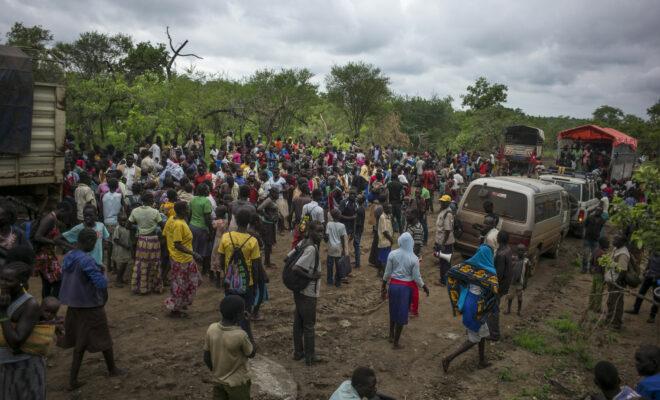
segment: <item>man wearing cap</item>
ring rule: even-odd
[[[453,251],[453,246],[455,239],[453,234],[454,220],[454,216],[449,206],[452,200],[450,196],[445,194],[439,198],[441,210],[437,217],[436,228],[435,249],[441,253],[446,254],[451,254]],[[440,277],[437,284],[443,286],[446,284],[446,274],[451,266],[450,262],[441,258],[439,261],[440,265]]]

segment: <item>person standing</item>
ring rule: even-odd
[[[402,218],[402,202],[404,195],[404,187],[402,183],[397,179],[392,179],[387,185],[389,197],[389,202],[391,206],[392,210],[393,225],[394,231],[399,232],[403,232],[404,221]]]
[[[332,219],[326,226],[326,240],[328,244],[327,255],[327,283],[330,287],[333,283],[338,289],[341,285],[342,280],[344,277],[344,271],[340,271],[340,259],[346,255],[346,243],[348,239],[346,229],[343,223],[340,222],[341,214],[339,210],[336,208],[330,211]],[[334,279],[333,276],[333,264],[334,266]]]
[[[0,329],[5,343],[0,345],[0,398],[5,399],[28,400],[42,400],[46,398],[46,384],[45,373],[46,367],[43,356],[24,353],[20,350],[33,332],[41,314],[41,310],[39,304],[26,290],[32,271],[32,267],[22,262],[10,262],[0,267]]]
[[[395,350],[402,348],[399,342],[403,328],[408,322],[408,316],[413,297],[413,287],[423,289],[428,297],[429,290],[422,280],[419,267],[419,259],[413,251],[413,239],[409,232],[405,232],[398,238],[399,248],[391,252],[388,257],[381,289],[381,296],[383,300],[389,297],[389,340]],[[389,280],[389,291],[387,286]]]
[[[498,341],[501,335],[499,325],[500,303],[501,298],[507,295],[512,281],[512,253],[508,244],[509,240],[509,236],[507,232],[503,231],[499,231],[497,236],[498,246],[495,254],[494,263],[497,274],[499,287],[499,291],[496,298],[496,303],[493,312],[489,315],[488,326],[491,334],[489,340]]]
[[[122,202],[123,196],[119,190],[119,184],[117,178],[110,178],[107,183],[108,185],[108,191],[101,198],[103,217],[103,221],[111,237],[118,224],[118,216],[123,210],[123,206]],[[109,270],[113,271],[112,254],[113,243],[110,241],[107,246],[107,265]]]
[[[310,281],[303,290],[294,293],[294,300],[295,306],[293,326],[294,360],[305,360],[306,364],[310,366],[321,361],[315,352],[315,332],[317,299],[320,295],[320,283],[321,273],[319,260],[320,256],[319,246],[324,235],[323,223],[313,220],[307,225],[306,238],[298,245],[303,248],[303,252],[295,263],[292,272]],[[288,255],[293,255],[294,249]]]
[[[644,297],[649,289],[653,290],[658,287],[658,280],[660,280],[660,251],[654,250],[649,257],[647,267],[644,275],[644,279],[640,287],[638,294]],[[626,310],[626,313],[635,315],[639,314],[643,300],[638,297],[635,301],[633,308],[630,310]],[[649,317],[647,321],[649,323],[654,323],[658,310],[658,306],[654,303],[651,308]]]
[[[35,232],[34,241],[36,253],[35,264],[35,270],[39,273],[42,283],[42,299],[51,296],[58,298],[61,282],[61,264],[56,254],[56,246],[60,246],[66,249],[72,248],[65,240],[62,240],[59,228],[59,224],[68,218],[71,212],[71,206],[68,202],[63,202],[58,205],[57,210],[49,212],[40,220]]]
[[[79,173],[79,181],[74,193],[74,197],[76,205],[77,215],[77,219],[79,223],[83,222],[83,210],[86,205],[90,204],[96,207],[97,203],[96,198],[94,192],[90,186],[91,182],[91,179],[87,172],[83,171]]]
[[[618,234],[613,240],[614,249],[612,255],[613,265],[606,266],[605,277],[608,292],[607,303],[606,323],[610,325],[614,329],[619,331],[622,327],[622,321],[624,302],[623,290],[620,286],[622,274],[627,271],[630,258],[629,252],[626,246],[626,238]]]
[[[376,256],[378,271],[377,270],[378,276],[381,276],[383,272],[394,241],[393,238],[393,231],[391,217],[391,208],[390,204],[386,203],[382,206],[383,211],[378,220],[377,234],[378,238],[377,247],[378,247]]]
[[[598,242],[598,248],[593,252],[593,256],[591,272],[592,276],[592,283],[589,301],[589,310],[600,315],[602,308],[602,293],[604,285],[604,269],[599,260],[601,256],[605,255],[609,247],[609,240],[605,237],[601,237]]]
[[[355,254],[355,268],[361,268],[361,241],[364,229],[365,218],[366,214],[365,201],[365,197],[361,194],[357,196],[357,206],[355,218],[354,222],[353,241],[354,248]]]
[[[599,238],[601,234],[601,231],[605,223],[605,221],[602,216],[603,210],[599,205],[590,216],[588,216],[584,223],[584,234],[583,245],[582,264],[581,273],[587,273],[590,269],[590,261],[593,257],[593,252],[597,247]]]
[[[189,226],[193,236],[193,251],[202,256],[202,273],[205,274],[209,272],[210,266],[210,249],[212,244],[210,234],[213,230],[212,223],[212,212],[213,210],[211,202],[208,198],[209,192],[209,188],[207,184],[203,183],[195,188],[195,195],[190,203],[191,216]]]
[[[108,298],[107,290],[108,282],[101,265],[90,254],[96,246],[98,232],[91,228],[84,227],[77,236],[77,248],[67,253],[63,261],[63,275],[60,296],[61,303],[68,306],[65,318],[65,333],[62,344],[62,348],[74,348],[69,381],[69,389],[73,390],[81,386],[78,376],[85,352],[102,352],[110,376],[117,376],[126,373],[115,365],[113,346],[104,306]]]
[[[436,233],[435,244],[436,250],[443,254],[452,254],[455,241],[453,232],[454,222],[454,215],[450,207],[449,207],[452,200],[450,196],[446,194],[440,197],[440,206],[441,210],[436,221]],[[446,285],[447,280],[446,276],[451,266],[450,261],[439,258],[440,270],[440,276],[437,284],[442,286]]]
[[[202,256],[192,250],[193,235],[186,221],[188,214],[188,204],[183,201],[179,201],[174,205],[175,217],[168,219],[163,230],[166,241],[170,259],[170,274],[171,278],[170,289],[170,295],[165,301],[165,307],[169,310],[172,317],[186,317],[185,309],[192,304],[197,288],[201,283],[201,276],[196,263],[202,261]]]
[[[161,254],[160,241],[157,231],[162,221],[162,217],[158,210],[153,208],[154,200],[152,192],[145,192],[141,197],[142,205],[132,210],[128,220],[137,226],[137,241],[135,255],[135,264],[133,270],[131,281],[131,290],[136,294],[161,293],[163,285],[160,278]]]

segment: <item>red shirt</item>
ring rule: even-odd
[[[422,175],[422,181],[423,185],[426,189],[430,190],[434,189],[436,181],[436,175],[435,171],[431,170],[425,170]]]

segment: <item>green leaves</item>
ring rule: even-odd
[[[463,100],[462,105],[468,107],[473,110],[480,110],[499,105],[507,101],[507,96],[508,86],[501,84],[490,84],[485,77],[479,77],[474,84],[467,87],[467,94],[460,96]]]

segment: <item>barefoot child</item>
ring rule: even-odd
[[[248,335],[240,326],[240,322],[245,316],[245,303],[242,297],[235,295],[228,295],[220,302],[220,310],[222,317],[222,321],[211,324],[207,331],[204,344],[204,362],[212,373],[214,386],[213,391],[213,398],[218,399],[237,400],[250,399],[250,388],[251,384],[247,367],[247,358],[254,357],[256,350]]]
[[[117,273],[115,287],[122,288],[124,284],[124,275],[127,268],[132,259],[132,250],[131,233],[128,226],[128,221],[126,216],[122,214],[118,216],[118,224],[112,235],[113,249],[112,260],[115,265]]]
[[[68,306],[65,321],[65,334],[62,348],[74,348],[73,357],[70,373],[69,387],[72,391],[82,385],[78,380],[78,375],[85,352],[103,352],[107,368],[110,376],[120,375],[125,372],[115,365],[112,340],[110,334],[104,306],[107,300],[107,280],[101,267],[89,253],[93,250],[97,241],[97,232],[91,228],[84,227],[78,233],[77,248],[67,253],[63,261],[63,276],[60,297],[61,302]]]
[[[523,292],[527,284],[526,279],[527,267],[529,263],[529,260],[526,256],[526,249],[524,245],[519,244],[516,249],[516,253],[513,257],[512,279],[511,286],[511,292],[506,295],[507,305],[507,310],[504,314],[510,314],[513,300],[517,297],[517,315],[520,316],[521,312],[523,297]]]
[[[218,249],[222,236],[227,231],[228,225],[228,208],[224,205],[220,205],[216,208],[215,213],[216,219],[212,221],[212,225],[215,230],[215,236],[211,254],[211,271],[214,275],[215,285],[218,289],[222,288],[222,279],[224,279],[224,271],[220,264]]]

